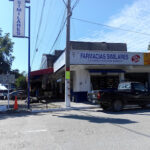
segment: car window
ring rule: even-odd
[[[139,91],[146,91],[147,90],[143,84],[139,83],[133,83],[133,89]]]
[[[118,90],[131,89],[131,84],[129,83],[120,83],[118,87]]]

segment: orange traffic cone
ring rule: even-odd
[[[18,109],[17,96],[15,96],[15,101],[14,106],[14,110],[17,110]]]

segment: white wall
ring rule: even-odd
[[[89,70],[80,69],[78,70],[76,70],[73,75],[73,91],[76,92],[87,92],[91,90],[91,87],[90,74],[88,71]]]
[[[54,72],[55,72],[65,65],[65,50],[60,56],[54,63]]]

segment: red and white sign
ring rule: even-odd
[[[140,60],[140,56],[139,55],[135,55],[133,56],[132,57],[132,62],[138,63]]]

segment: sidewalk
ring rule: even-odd
[[[99,105],[88,103],[89,102],[84,103],[80,103],[70,102],[71,106],[66,108],[65,103],[64,101],[54,101],[46,103],[43,102],[39,103],[31,103],[30,106],[30,110],[27,109],[27,105],[25,101],[26,100],[18,100],[18,110],[15,111],[13,110],[14,106],[14,101],[12,100],[10,100],[9,105],[10,103],[9,109],[10,107],[9,111],[7,108],[8,102],[7,100],[2,100],[4,101],[0,101],[0,112],[29,112],[37,113],[38,112],[47,112],[58,111],[62,111],[75,110],[86,109],[99,108]]]
[[[84,103],[78,103],[72,102],[70,103],[70,107],[66,107],[65,104],[65,102],[53,102],[51,103],[50,103],[48,107],[46,108],[48,109],[37,109],[33,108],[32,111],[33,112],[45,112],[60,111],[65,111],[74,110],[89,109],[99,108],[100,106],[96,104]]]

